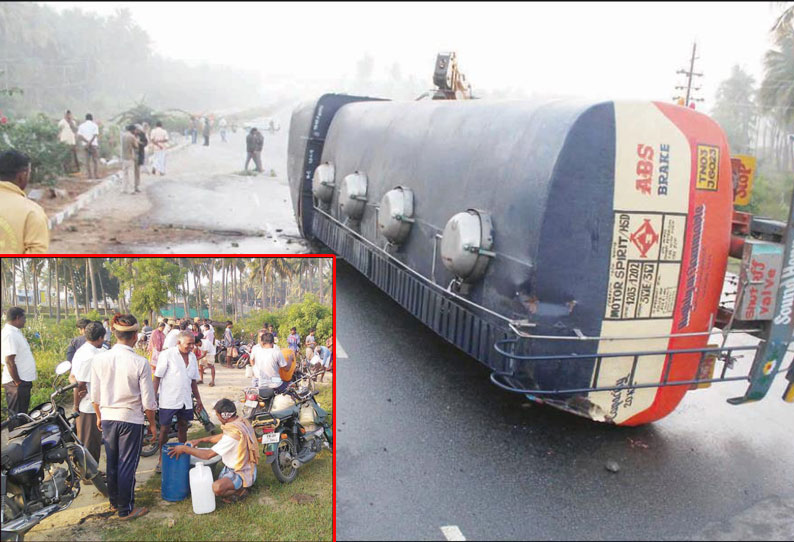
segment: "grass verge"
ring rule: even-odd
[[[190,498],[177,503],[164,502],[160,496],[161,476],[152,476],[136,493],[136,505],[149,507],[150,512],[147,516],[127,523],[111,518],[101,529],[102,539],[110,541],[223,540],[332,540],[332,455],[324,450],[317,458],[301,468],[297,479],[291,484],[281,484],[275,477],[264,455],[260,455],[257,480],[244,501],[234,504],[226,504],[217,498],[215,512],[197,517],[193,512]],[[332,406],[332,386],[323,386],[317,396],[318,403],[330,413]],[[189,433],[189,438],[197,438],[207,434],[202,429]]]

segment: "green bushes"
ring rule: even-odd
[[[296,327],[302,341],[312,327],[316,329],[315,336],[319,344],[323,344],[333,331],[333,314],[331,308],[318,302],[317,297],[311,294],[306,294],[302,302],[289,305],[275,312],[261,311],[256,311],[239,320],[234,323],[232,330],[235,337],[241,337],[246,340],[255,340],[257,332],[265,322],[273,325],[280,339],[279,346],[286,347],[286,339],[290,332],[290,327]],[[232,318],[215,316],[214,320],[232,320]],[[221,330],[218,335],[223,335]]]
[[[12,148],[25,153],[32,159],[32,172],[31,183],[36,184],[43,183],[52,186],[63,172],[63,165],[66,161],[70,152],[69,147],[59,142],[57,124],[43,114],[40,114],[27,119],[10,120],[4,124],[0,124],[0,151]]]

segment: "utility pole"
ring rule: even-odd
[[[689,107],[694,102],[702,102],[703,98],[692,98],[692,91],[699,91],[702,87],[692,87],[693,77],[702,77],[704,73],[698,73],[694,71],[694,62],[700,57],[696,57],[696,42],[693,42],[692,52],[690,60],[690,65],[688,70],[680,69],[675,72],[678,74],[683,74],[687,76],[687,82],[686,86],[676,86],[675,89],[682,90],[686,89],[683,106]],[[682,96],[675,96],[673,100],[681,100]]]

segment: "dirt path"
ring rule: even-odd
[[[262,159],[265,171],[275,170],[276,176],[261,174],[250,176],[241,175],[245,160],[245,132],[241,129],[227,134],[227,142],[222,142],[218,133],[212,134],[208,148],[196,143],[167,156],[166,176],[142,173],[140,194],[129,195],[114,191],[107,193],[52,230],[50,253],[306,253],[310,247],[300,236],[293,216],[286,171],[286,144],[291,107],[285,107],[274,115],[283,128],[274,134],[266,134]]]
[[[81,540],[97,540],[101,538],[100,532],[107,520],[101,515],[109,511],[108,501],[92,486],[83,486],[80,494],[68,509],[53,515],[43,521],[26,535],[26,540],[59,542],[66,539]],[[208,370],[205,375],[205,384],[198,387],[204,404],[213,422],[219,425],[219,421],[212,410],[212,404],[224,397],[238,402],[242,388],[249,384],[250,380],[245,378],[245,371],[241,369],[228,369],[216,364],[216,378],[214,387],[208,387],[211,377]],[[141,487],[153,474],[159,457],[155,456],[140,459],[136,477],[136,488]],[[161,500],[157,510],[151,510],[150,514],[168,518],[168,502]],[[103,449],[100,460],[100,470],[105,471],[105,458]],[[331,375],[327,374],[323,385],[330,385],[332,381]],[[201,429],[200,422],[193,422],[191,429]],[[90,519],[81,524],[79,520],[92,515]]]

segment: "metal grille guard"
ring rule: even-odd
[[[752,381],[751,374],[741,375],[728,375],[728,370],[733,370],[736,359],[733,352],[758,352],[760,345],[695,348],[672,350],[637,351],[595,354],[574,354],[547,356],[520,355],[515,353],[515,347],[520,344],[520,339],[507,339],[495,342],[494,349],[512,362],[513,370],[492,372],[490,379],[496,385],[508,391],[539,396],[549,396],[646,388],[655,388],[686,385],[692,387],[719,382]],[[519,379],[516,364],[527,363],[533,364],[544,363],[556,363],[558,368],[567,363],[574,363],[580,360],[595,361],[595,368],[591,386],[581,388],[543,389],[517,387],[510,380]],[[700,378],[670,381],[669,376],[674,364],[682,354],[689,354],[700,353],[698,368],[702,367],[707,356],[714,356],[722,365],[719,378]],[[620,386],[597,387],[596,384],[604,359],[633,357],[631,372],[628,383]],[[658,382],[634,382],[635,374],[638,366],[644,359],[665,355],[665,368],[662,380]],[[687,363],[693,363],[690,358]]]

